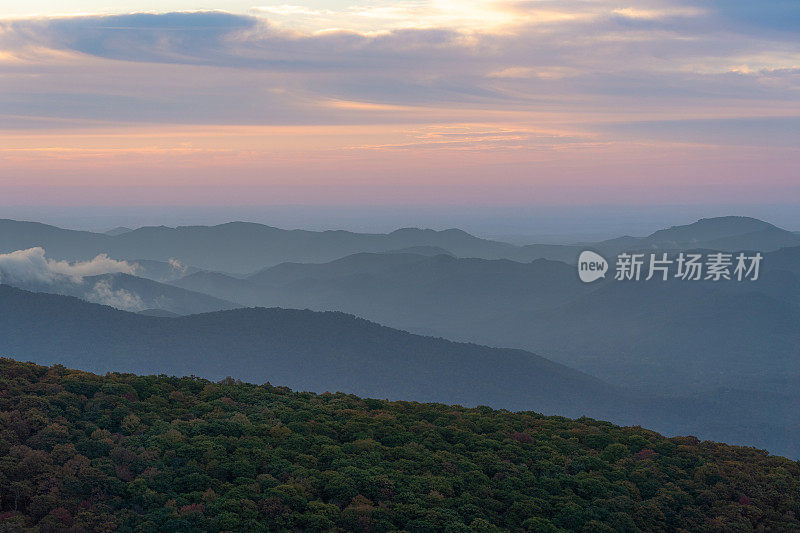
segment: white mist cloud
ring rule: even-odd
[[[91,291],[85,293],[85,299],[91,302],[110,306],[118,309],[135,312],[140,311],[146,308],[145,304],[138,295],[124,289],[113,290],[109,281],[104,279],[96,282]]]
[[[169,264],[172,268],[173,269],[182,273],[186,273],[187,267],[177,259],[175,258],[169,258],[168,261]]]
[[[138,268],[137,264],[111,259],[105,254],[100,254],[90,261],[76,262],[59,261],[47,258],[44,248],[35,247],[24,250],[20,250],[5,254],[0,254],[0,282],[13,283],[52,283],[57,280],[66,278],[75,283],[80,282],[84,277],[112,273],[120,273],[135,274]]]

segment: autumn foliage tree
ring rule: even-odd
[[[339,531],[751,531],[791,531],[800,529],[800,465],[796,462],[753,449],[700,441],[691,437],[667,438],[640,428],[623,428],[590,419],[571,420],[534,414],[358,398],[353,395],[296,393],[280,387],[251,385],[232,380],[216,383],[199,379],[115,374],[99,376],[60,367],[49,368],[2,359],[0,363],[0,531],[253,531],[276,530]]]

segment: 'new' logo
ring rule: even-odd
[[[592,251],[587,250],[581,253],[578,260],[578,273],[582,282],[589,283],[605,277],[608,267],[608,262],[600,255]]]

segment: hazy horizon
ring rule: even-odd
[[[670,226],[688,224],[700,219],[721,216],[748,216],[760,219],[791,231],[800,231],[800,205],[662,205],[610,206],[596,205],[574,206],[489,206],[483,205],[461,206],[410,206],[406,205],[364,206],[279,205],[249,206],[0,206],[0,218],[39,222],[70,229],[104,232],[119,227],[213,225],[235,221],[254,222],[287,229],[326,230],[344,230],[365,233],[383,233],[406,227],[421,227],[439,230],[459,228],[478,236],[519,244],[542,243],[568,243],[602,240],[624,235],[643,236]]]

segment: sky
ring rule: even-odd
[[[0,206],[274,205],[337,206],[514,206],[800,204],[800,13],[795,0],[611,1],[606,0],[318,1],[273,4],[256,1],[102,1],[6,0],[0,4]]]

